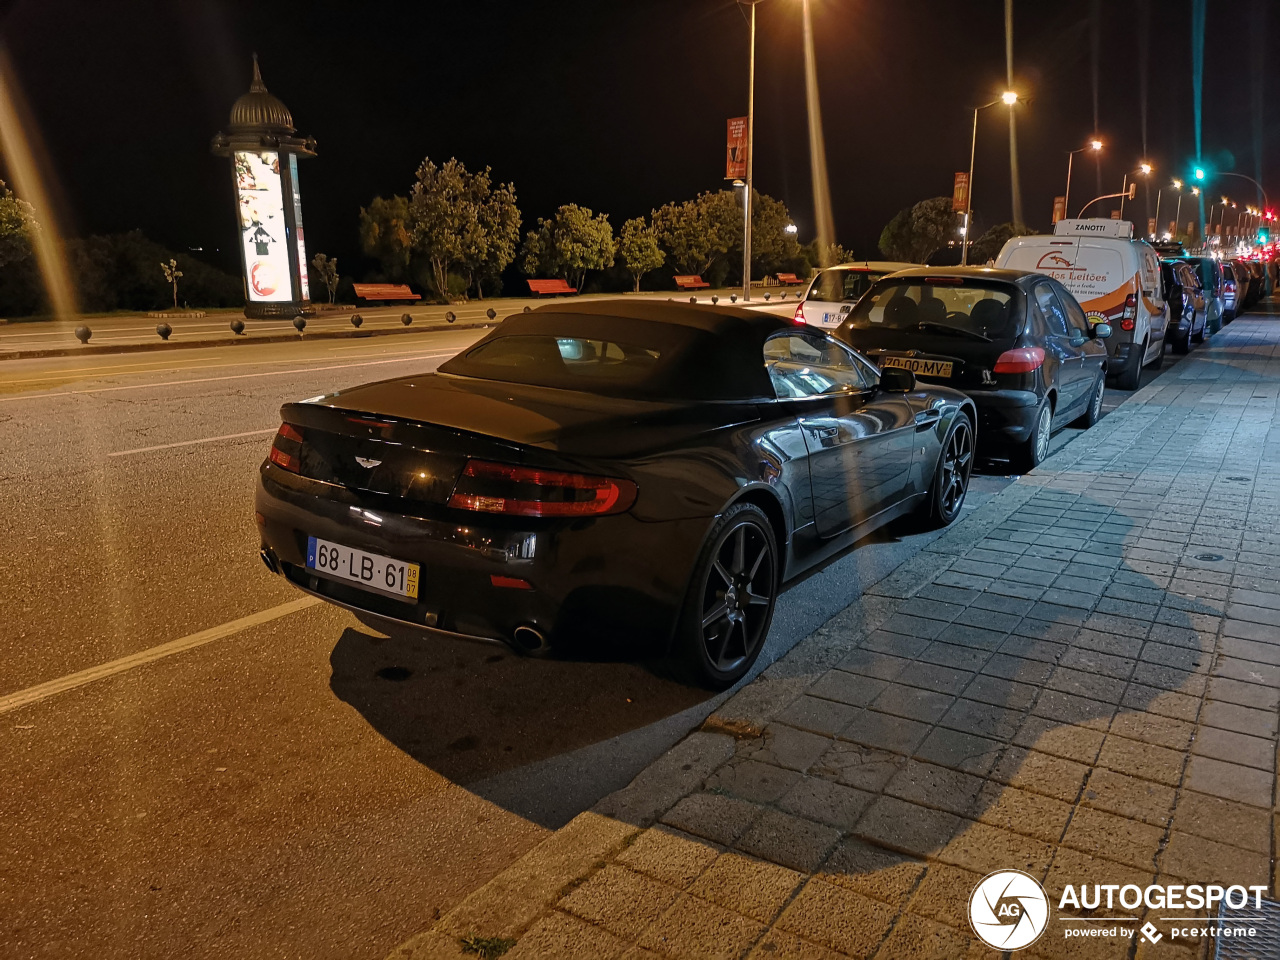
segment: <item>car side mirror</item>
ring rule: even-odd
[[[900,392],[905,393],[914,390],[916,385],[916,378],[912,371],[897,367],[884,367],[881,372],[879,385],[885,392]]]
[[[1092,330],[1094,338],[1103,340],[1111,337],[1113,332],[1110,324],[1101,321],[1100,323],[1094,324]]]

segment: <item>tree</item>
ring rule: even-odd
[[[3,180],[0,180],[0,267],[23,261],[31,255],[31,234],[38,226],[33,209],[28,203],[14,196]]]
[[[527,234],[521,258],[521,266],[525,273],[560,276],[580,290],[587,270],[598,270],[610,267],[614,262],[614,244],[612,228],[605,213],[595,214],[588,208],[569,203],[560,207],[552,219],[539,218],[537,229]]]
[[[514,184],[501,184],[495,189],[489,185],[490,170],[487,166],[482,174],[477,174],[473,182],[473,191],[477,203],[475,223],[468,229],[463,261],[468,277],[468,286],[474,284],[479,298],[483,300],[485,284],[495,285],[499,283],[503,270],[515,259],[521,223],[521,213],[517,205]]]
[[[335,302],[336,292],[339,280],[336,258],[330,259],[323,253],[317,252],[313,258],[312,265],[320,281],[328,290],[331,304]]]
[[[968,258],[969,263],[979,265],[994,259],[1004,245],[1010,238],[1035,233],[1024,226],[1019,227],[1009,222],[995,225],[986,230],[970,247]]]
[[[183,272],[179,269],[175,258],[170,258],[167,264],[163,262],[160,263],[166,282],[172,284],[173,300],[173,306],[176,311],[177,307],[177,280],[183,276]]]
[[[621,228],[617,252],[633,278],[635,292],[639,292],[641,277],[646,273],[662,266],[666,259],[658,240],[656,232],[652,226],[647,224],[644,216],[627,220]]]
[[[753,190],[752,213],[752,262],[753,274],[763,275],[776,272],[781,269],[794,268],[802,258],[802,251],[795,234],[786,228],[795,226],[785,203]],[[740,239],[736,245],[740,250],[741,244]]]
[[[701,275],[708,272],[717,258],[742,245],[742,208],[734,192],[721,190],[715,193],[705,193],[682,203],[669,203],[652,213],[653,228],[661,245],[680,273]]]
[[[884,229],[879,242],[880,250],[890,259],[921,264],[936,250],[956,237],[961,218],[952,208],[951,197],[937,197],[921,201],[913,206],[899,211]]]
[[[362,252],[367,256],[379,262],[387,280],[396,281],[407,279],[409,271],[413,240],[410,230],[410,208],[408,198],[396,195],[389,198],[375,197],[368,208],[361,207],[359,217],[359,236]]]

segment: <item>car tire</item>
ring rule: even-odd
[[[958,517],[966,496],[973,467],[976,447],[973,425],[968,415],[962,411],[955,415],[942,442],[933,480],[925,500],[917,510],[920,529],[938,529],[949,525]]]
[[[1121,371],[1115,380],[1115,385],[1118,389],[1129,390],[1137,390],[1140,384],[1142,371],[1142,360],[1149,344],[1145,341],[1135,356],[1131,358],[1125,369]]]
[[[673,655],[674,664],[683,678],[714,689],[726,689],[745,676],[757,659],[767,636],[776,602],[781,573],[776,538],[768,518],[760,508],[750,503],[739,503],[729,508],[713,525],[696,562],[677,627]]]
[[[1011,453],[1010,459],[1014,471],[1018,473],[1028,473],[1047,458],[1049,442],[1052,430],[1052,407],[1047,397],[1038,408],[1031,432],[1027,440],[1015,448]]]
[[[1190,351],[1191,331],[1194,326],[1194,318],[1193,316],[1185,333],[1175,335],[1171,341],[1172,349],[1175,354],[1186,354]]]
[[[1197,333],[1195,326],[1195,317],[1193,316],[1190,328],[1189,339],[1190,343],[1197,344],[1203,343],[1205,339],[1207,331],[1207,316],[1201,318],[1201,324]]]
[[[1086,410],[1072,425],[1086,430],[1096,424],[1101,417],[1103,401],[1105,392],[1105,374],[1100,371],[1089,398],[1089,404]]]

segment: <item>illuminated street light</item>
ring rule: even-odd
[[[784,233],[795,235],[798,231],[798,227],[794,224],[787,224],[784,229]]]
[[[1082,152],[1087,149],[1092,149],[1097,157],[1103,146],[1102,141],[1096,138],[1091,140],[1087,147],[1082,147],[1068,153],[1068,161],[1067,184],[1064,196],[1064,202],[1063,206],[1064,216],[1069,215],[1070,205],[1069,200],[1072,171],[1072,165],[1074,154],[1078,152]]]
[[[1018,94],[1013,91],[1005,91],[1000,98],[974,108],[973,128],[971,146],[971,155],[967,186],[964,225],[966,231],[970,223],[974,164],[976,149],[976,136],[979,111],[1002,102],[1012,108],[1018,101]],[[970,241],[966,233],[966,238],[962,245],[961,266],[967,265],[967,257]]]
[[[1149,175],[1152,171],[1152,167],[1151,164],[1143,162],[1145,163],[1140,164],[1139,170],[1145,175]]]

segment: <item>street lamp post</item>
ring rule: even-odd
[[[974,113],[971,144],[971,152],[966,197],[966,205],[964,221],[964,235],[962,243],[962,253],[961,266],[968,266],[968,250],[972,242],[971,220],[974,165],[976,150],[976,137],[979,111],[1002,102],[1011,108],[1018,101],[1018,94],[1013,91],[1005,91],[1000,97],[978,107],[974,108]]]
[[[752,180],[754,153],[753,145],[754,123],[754,85],[755,63],[756,5],[760,0],[749,0],[750,10],[749,71],[747,128],[747,144],[746,175],[744,187],[744,230],[742,296],[744,301],[750,301],[751,287],[752,213]]]
[[[1068,153],[1069,158],[1068,163],[1067,180],[1063,206],[1064,216],[1068,214],[1070,207],[1069,199],[1072,173],[1072,165],[1074,154],[1091,148],[1095,153],[1101,150],[1103,146],[1102,142],[1098,139],[1094,139],[1085,147],[1079,148]]]
[[[1182,199],[1182,181],[1176,179],[1171,182],[1178,193],[1178,197],[1175,215],[1174,228],[1171,235],[1171,239],[1176,239],[1178,232],[1178,225],[1180,221],[1180,211]]]
[[[1125,195],[1128,185],[1127,177],[1129,173],[1125,173],[1120,200],[1120,219],[1123,219]],[[1138,173],[1139,172],[1148,177],[1152,170],[1150,163],[1144,162],[1135,170],[1130,172]]]

